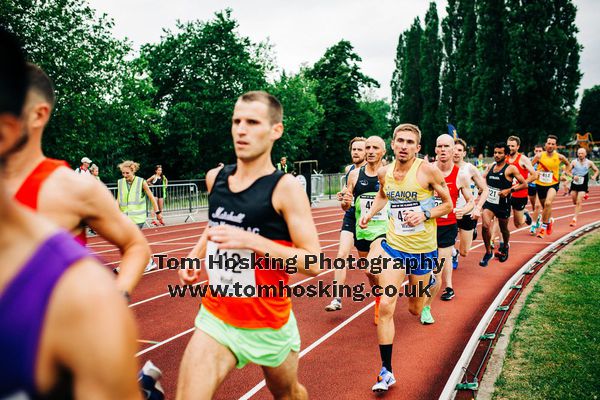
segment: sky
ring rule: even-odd
[[[166,1],[126,0],[88,0],[92,7],[114,19],[115,24],[113,31],[117,37],[129,39],[137,50],[142,44],[158,42],[165,28],[175,30],[176,21],[206,20],[211,19],[215,12],[229,8],[233,9],[233,16],[239,23],[239,33],[255,42],[268,40],[273,46],[278,66],[290,73],[297,72],[302,64],[311,65],[322,57],[326,49],[342,39],[349,40],[362,60],[361,67],[363,72],[378,81],[382,87],[373,93],[380,98],[390,98],[390,82],[392,77],[398,36],[409,27],[417,15],[423,20],[430,1],[424,0],[326,0],[281,1],[271,0],[228,0],[224,1],[206,0],[172,0]],[[584,47],[581,54],[580,69],[583,73],[579,93],[584,90],[600,83],[600,0],[574,0],[578,10],[576,22],[579,29],[578,40]],[[439,0],[437,4],[440,21],[445,15],[446,0]]]

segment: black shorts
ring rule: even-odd
[[[458,229],[468,231],[475,229],[477,224],[477,220],[473,220],[470,215],[466,215],[461,218],[462,219],[457,219],[457,225]]]
[[[582,184],[577,184],[571,183],[569,193],[572,192],[588,192],[589,188],[588,189],[589,175],[585,175]]]
[[[511,209],[510,203],[505,205],[498,205],[490,203],[487,200],[484,204],[483,209],[487,209],[493,212],[495,216],[502,219],[506,219],[510,217],[510,213]]]
[[[535,186],[528,186],[528,196],[532,197],[537,195],[537,187]]]
[[[438,248],[445,248],[453,246],[455,243],[457,238],[458,232],[457,224],[453,224],[451,225],[447,225],[443,226],[437,225],[437,240]]]
[[[549,186],[536,185],[537,193],[539,198],[544,200],[547,196],[548,190],[552,188],[558,193],[559,189],[559,185],[557,182],[556,184]]]
[[[151,187],[151,190],[154,197],[158,199],[161,198],[163,198],[163,187],[161,186],[157,187]]]
[[[513,210],[520,211],[524,210],[526,207],[528,201],[528,197],[520,198],[511,197],[510,204]]]
[[[367,252],[370,250],[370,246],[372,242],[378,239],[387,237],[386,236],[386,234],[382,234],[373,240],[359,239],[355,238],[354,243],[355,248],[359,251],[362,252]]]
[[[341,231],[346,231],[350,232],[354,235],[355,234],[356,226],[356,221],[354,207],[352,207],[347,211],[346,211],[343,218],[343,222],[342,226]]]

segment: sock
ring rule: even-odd
[[[543,229],[547,229],[547,223],[542,223],[542,225],[541,225]]]
[[[342,300],[341,297],[335,297],[335,300],[339,301],[341,303]]]
[[[381,296],[377,296],[379,297],[375,297],[375,302],[378,306],[379,305],[381,300]]]
[[[452,257],[456,257],[458,253],[457,249],[454,247],[453,246]]]
[[[392,372],[391,360],[392,356],[392,348],[393,344],[381,345],[380,343],[379,347],[380,349],[380,353],[382,361],[382,366],[386,368],[389,372]]]

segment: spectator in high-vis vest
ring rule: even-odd
[[[285,156],[280,159],[280,163],[277,164],[277,169],[286,173],[288,172],[287,158]]]
[[[147,184],[152,185],[151,189],[154,196],[157,200],[159,211],[160,209],[161,214],[164,208],[164,200],[167,196],[167,188],[168,182],[167,178],[163,174],[161,165],[156,165],[155,172],[151,177],[147,179]]]
[[[127,160],[123,162],[118,166],[121,171],[123,178],[118,181],[118,192],[117,199],[121,212],[127,215],[141,230],[146,222],[146,197],[150,200],[156,217],[161,224],[163,224],[163,219],[156,200],[146,181],[142,178],[135,175],[139,168],[139,163]],[[144,271],[147,272],[157,268],[156,264],[151,256],[149,262]]]

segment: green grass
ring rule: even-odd
[[[502,373],[496,382],[495,399],[600,399],[600,233],[594,233],[581,239],[560,254],[551,264],[535,286],[517,320],[508,349]]]

